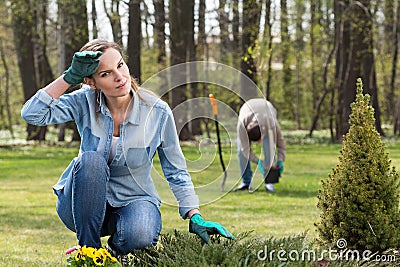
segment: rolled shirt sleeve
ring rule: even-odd
[[[62,96],[58,99],[51,97],[47,93],[44,89],[40,89],[37,93],[28,100],[23,106],[21,110],[21,117],[27,122],[34,125],[42,126],[62,123],[74,120],[75,117],[77,117],[79,110],[79,106],[78,102],[74,96],[76,94],[67,94]]]

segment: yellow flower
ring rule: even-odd
[[[85,260],[85,256],[80,249],[75,256],[75,260],[77,261],[81,260]]]
[[[106,255],[104,254],[100,251],[95,251],[94,257],[93,260],[96,265],[98,265],[103,266],[106,260]]]
[[[118,260],[110,254],[105,248],[100,248],[99,251],[100,252],[107,258],[108,258],[112,261],[110,262],[115,262]]]
[[[84,246],[79,248],[74,258],[74,262],[79,262],[84,261],[84,263],[94,264],[97,266],[103,266],[108,262],[114,263],[118,260],[110,254],[105,248],[100,248],[98,249],[91,247]],[[109,261],[107,260],[110,259]]]
[[[96,249],[92,247],[87,247],[85,246],[81,248],[82,253],[87,256],[93,259],[94,259],[95,255]]]
[[[107,250],[104,248],[99,248],[98,251],[99,252],[105,255],[107,254]]]

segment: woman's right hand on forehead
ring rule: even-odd
[[[68,83],[72,85],[76,85],[77,84],[82,83],[84,78],[89,76],[96,72],[99,66],[99,58],[103,53],[100,51],[84,51],[80,52],[76,52],[73,57],[71,65],[64,73],[63,79]]]

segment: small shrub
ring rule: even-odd
[[[374,126],[374,109],[369,105],[370,99],[369,95],[363,95],[362,81],[358,78],[356,100],[351,104],[352,112],[349,119],[350,127],[349,131],[344,137],[339,162],[329,175],[328,179],[322,181],[322,189],[319,190],[317,207],[321,210],[320,221],[316,223],[320,241],[326,244],[333,244],[340,239],[346,239],[348,248],[382,251],[399,246],[399,177],[394,168],[390,168],[391,162],[385,150],[384,144]]]
[[[210,244],[205,244],[196,236],[192,234],[176,231],[172,234],[164,234],[160,235],[159,246],[145,250],[138,251],[134,253],[132,265],[137,266],[220,266],[309,266],[307,261],[294,261],[285,263],[277,257],[276,251],[280,250],[288,252],[292,250],[301,252],[307,246],[306,237],[306,233],[279,239],[270,238],[266,239],[256,237],[249,232],[237,234],[234,240],[230,240],[216,236],[212,236]],[[270,257],[271,251],[275,251],[274,255]]]

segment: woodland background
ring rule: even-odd
[[[0,24],[0,130],[7,130],[13,139],[15,127],[27,125],[20,119],[20,106],[40,88],[52,81],[68,67],[74,52],[90,39],[103,38],[120,43],[126,52],[131,73],[140,83],[161,70],[176,64],[195,60],[219,62],[240,70],[253,80],[278,110],[281,127],[285,129],[306,129],[310,137],[317,129],[329,129],[331,141],[340,141],[349,128],[350,103],[354,102],[356,78],[362,77],[364,85],[364,92],[371,95],[371,101],[375,111],[376,127],[381,135],[400,135],[400,108],[398,43],[400,28],[400,4],[398,0],[375,1],[371,0],[222,0],[218,1],[200,0],[191,1],[183,0],[19,0],[0,0],[0,11],[3,17]],[[183,101],[217,91],[219,99],[238,111],[242,102],[241,98],[211,84],[192,83],[175,88],[163,97],[173,108]],[[207,123],[206,119],[196,119],[180,133],[180,138],[185,141],[203,133]],[[58,141],[80,139],[72,125],[57,125]],[[47,127],[26,126],[27,140],[46,140]],[[247,97],[256,97],[258,93],[242,86],[240,94]],[[72,129],[72,137],[67,137],[65,129]]]

